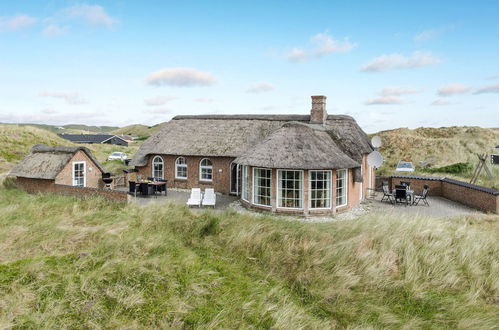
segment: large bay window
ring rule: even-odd
[[[210,160],[206,158],[204,159],[202,159],[200,163],[200,180],[203,181],[212,181],[213,175],[213,166],[211,160]]]
[[[299,170],[278,170],[278,207],[285,208],[303,208],[303,171]]]
[[[245,165],[244,164],[242,171],[242,199],[246,201],[249,201],[249,166]]]
[[[347,194],[348,174],[347,169],[341,169],[336,171],[336,207],[339,207],[347,205]]]
[[[164,163],[163,159],[159,156],[157,156],[153,158],[152,167],[152,177],[155,179],[164,179]]]
[[[258,168],[254,168],[253,177],[253,203],[256,204],[266,206],[271,206],[271,201],[272,179],[272,170],[270,169]]]
[[[186,161],[184,157],[178,157],[175,162],[175,178],[180,179],[187,179],[187,165]]]
[[[327,171],[311,170],[309,173],[309,181],[310,191],[309,196],[311,209],[322,209],[331,207],[331,171]]]

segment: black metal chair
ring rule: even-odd
[[[146,196],[150,195],[154,193],[152,186],[150,186],[146,183],[140,183],[139,186],[139,190],[141,194],[141,195]]]
[[[383,187],[382,185],[383,191],[383,196],[381,200],[382,202],[386,200],[393,204],[395,201],[395,197],[393,193],[391,193],[387,182],[386,186],[383,182]]]
[[[415,195],[414,198],[414,205],[418,205],[420,201],[424,201],[422,202],[427,206],[429,206],[429,204],[427,200],[428,193],[429,191],[429,187],[428,185],[424,185],[423,190],[421,195]]]
[[[407,207],[408,204],[409,206],[409,197],[407,193],[407,189],[406,186],[398,185],[396,185],[395,194],[395,199],[396,203],[405,203]]]
[[[137,185],[138,184],[134,181],[129,181],[129,189],[128,193],[132,195],[134,195],[134,197],[136,197],[138,188]]]
[[[410,188],[411,182],[401,181],[400,180],[400,185],[406,186],[409,190]]]

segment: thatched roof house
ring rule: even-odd
[[[279,211],[293,211],[311,213],[321,204],[322,212],[335,212],[337,208],[350,207],[360,202],[374,178],[372,171],[367,165],[366,157],[373,149],[368,138],[352,117],[344,115],[328,115],[325,106],[326,96],[313,96],[311,115],[216,115],[176,116],[142,144],[132,161],[139,174],[145,177],[160,177],[168,180],[170,186],[183,188],[213,187],[217,192],[238,194],[246,205]],[[310,205],[312,195],[321,199],[319,204]],[[327,186],[319,194],[316,190],[319,184]],[[334,199],[338,193],[342,195],[339,200]],[[293,194],[292,202],[285,201]],[[309,185],[315,186],[311,192]]]
[[[47,184],[48,181],[59,184],[98,188],[104,170],[100,164],[93,156],[91,152],[85,147],[49,146],[41,144],[32,147],[31,152],[18,164],[13,168],[9,174],[11,176],[15,176],[27,185],[31,184],[35,186],[41,184]]]

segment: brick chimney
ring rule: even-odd
[[[312,106],[310,118],[310,123],[315,124],[320,124],[325,125],[326,123],[327,118],[326,103],[326,96],[318,95],[320,96],[311,96],[312,100]]]

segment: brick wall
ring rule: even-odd
[[[159,155],[163,159],[165,168],[164,173],[164,177],[168,182],[168,187],[187,189],[196,188],[214,188],[216,192],[227,194],[230,194],[230,165],[234,159],[230,157],[209,157],[187,156],[184,157],[187,164],[187,179],[175,179],[175,162],[178,156],[168,155]],[[199,180],[199,166],[200,162],[203,158],[207,158],[211,160],[213,165],[213,180],[209,182]],[[149,156],[147,165],[141,167],[137,167],[137,174],[143,177],[144,179],[152,176],[152,160],[156,155]]]
[[[425,184],[430,186],[429,195],[437,196],[441,196],[450,200],[455,201],[468,206],[485,211],[499,213],[499,191],[497,190],[475,185],[460,181],[446,178],[431,177],[401,176],[392,176],[389,181],[392,188],[401,181],[411,182],[411,189],[414,189],[417,194],[421,192]]]
[[[85,165],[86,187],[99,188],[103,187],[102,178],[102,172],[92,160],[88,157],[86,153],[79,149],[56,177],[54,182],[57,184],[73,186],[73,163],[76,162],[84,161]]]
[[[17,177],[18,186],[29,193],[53,193],[84,198],[94,196],[101,196],[113,202],[127,202],[128,196],[127,192],[112,190],[106,190],[98,188],[82,187],[78,187],[67,185],[56,184],[54,180],[36,179]]]

